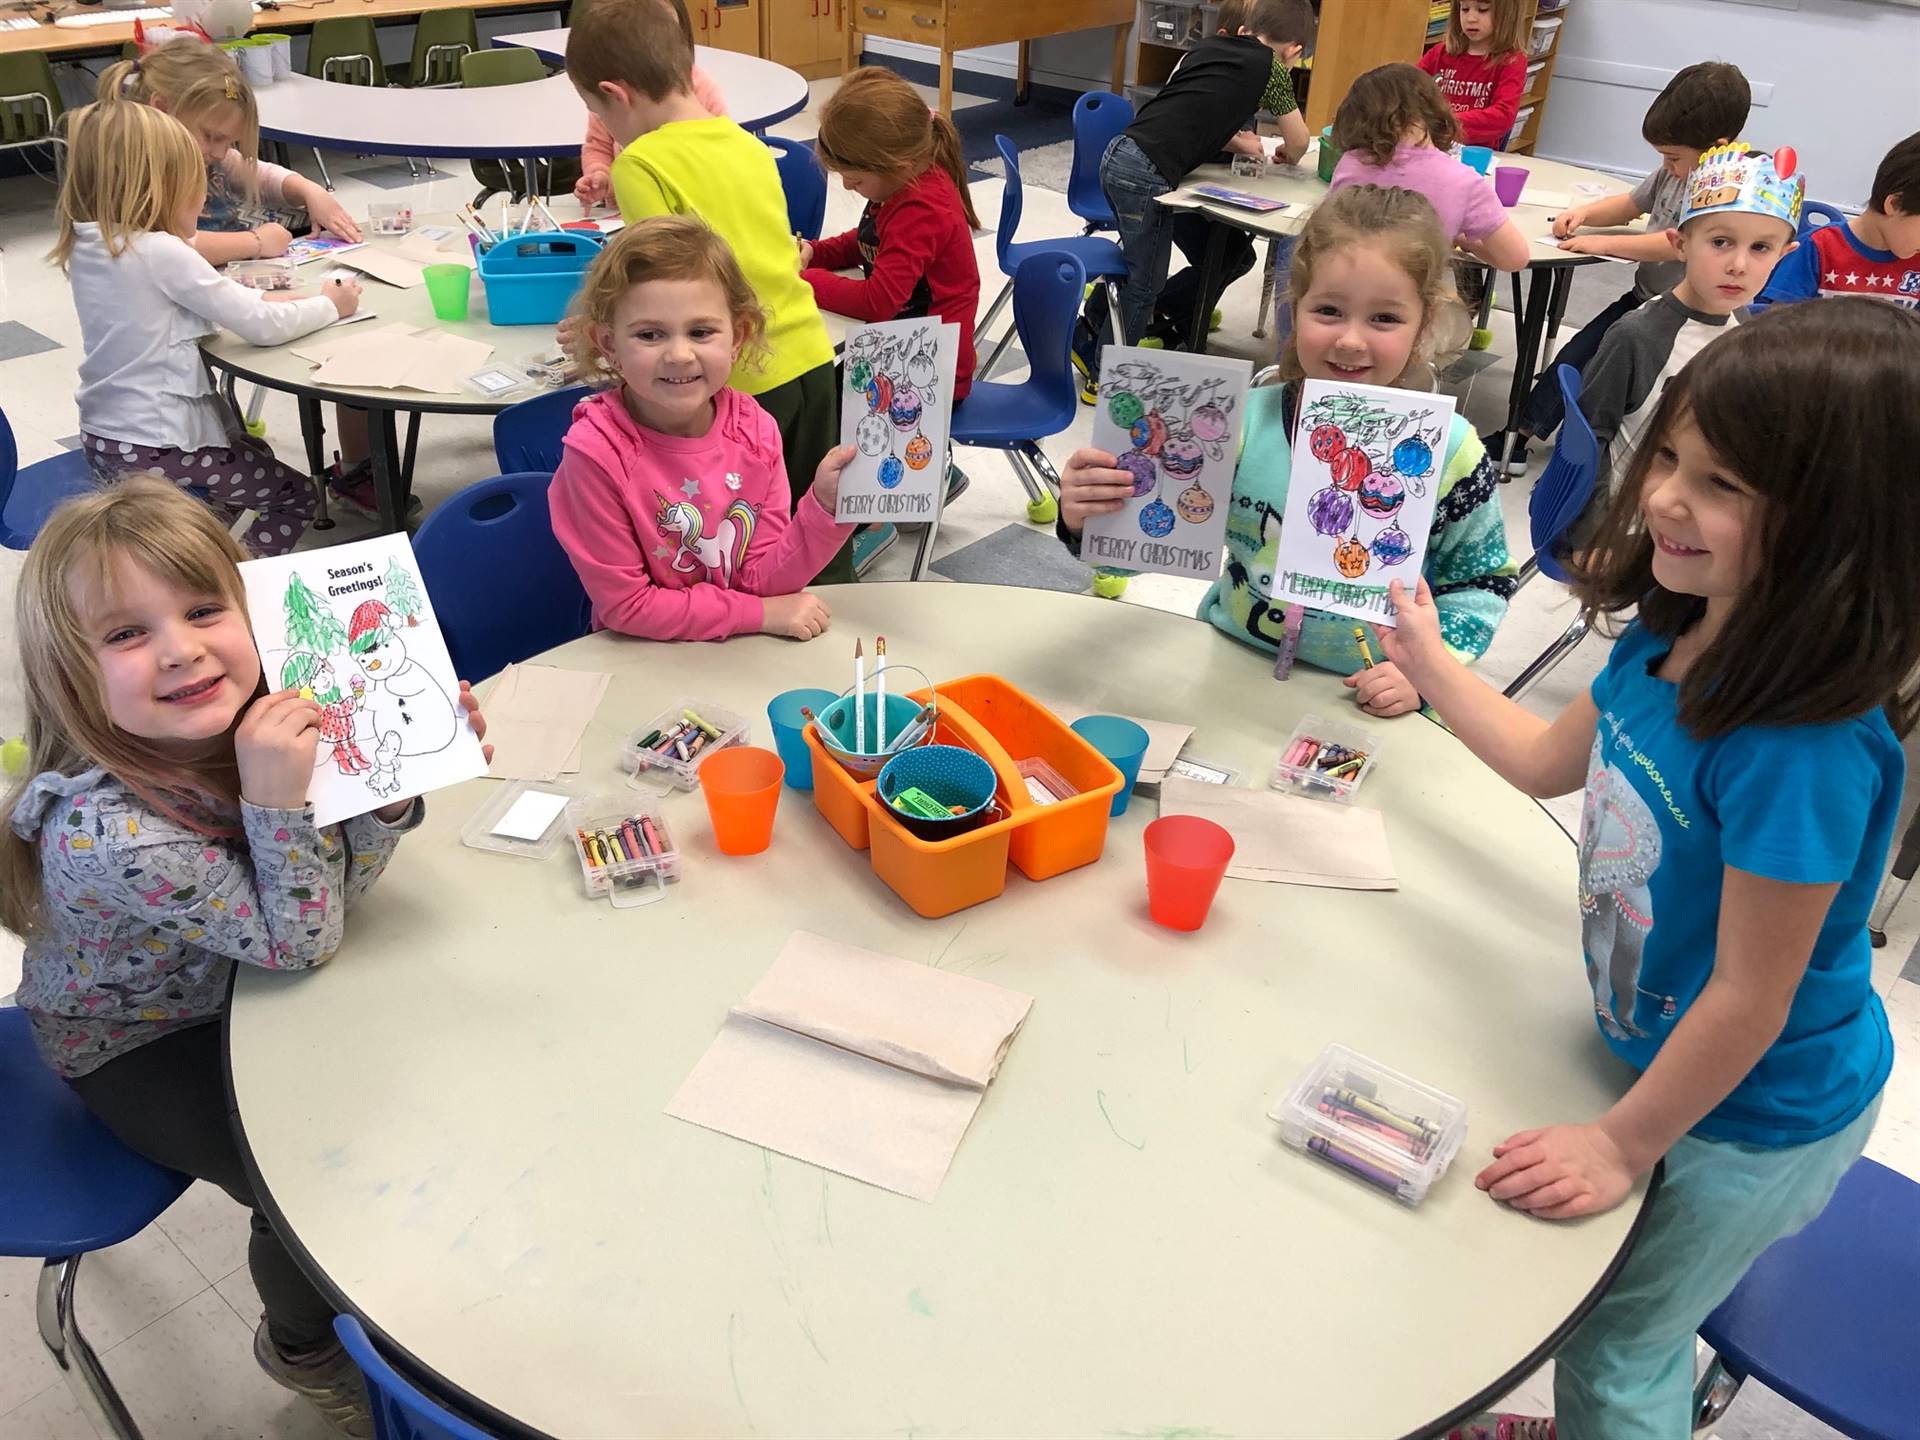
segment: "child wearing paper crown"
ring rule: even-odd
[[[1752,150],[1742,141],[1707,150],[1690,177],[1679,225],[1668,238],[1685,265],[1680,282],[1610,328],[1583,376],[1581,407],[1616,478],[1624,472],[1647,417],[1651,415],[1667,383],[1704,347],[1739,323],[1735,315],[1762,290],[1780,259],[1794,250],[1804,185],[1795,170],[1795,152],[1784,148],[1771,156]]]
[[[1775,303],[1852,294],[1875,297],[1912,308],[1920,305],[1920,132],[1897,143],[1883,159],[1875,175],[1867,209],[1842,223],[1815,227],[1799,250],[1780,264],[1753,308],[1758,310]]]
[[[1280,531],[1289,489],[1302,379],[1413,389],[1431,389],[1431,362],[1447,349],[1450,330],[1464,339],[1465,321],[1449,281],[1448,244],[1429,201],[1412,191],[1362,185],[1332,195],[1308,217],[1288,281],[1296,327],[1280,360],[1281,385],[1256,387],[1247,396],[1246,429],[1226,523],[1226,573],[1204,597],[1198,614],[1232,637],[1266,651],[1280,648],[1287,612],[1272,599]],[[1447,647],[1468,662],[1486,651],[1517,585],[1517,569],[1508,552],[1494,472],[1469,423],[1456,414],[1439,467],[1438,501],[1426,546],[1424,573],[1434,587]],[[1296,658],[1345,675],[1360,707],[1379,718],[1419,709],[1420,696],[1394,665],[1361,666],[1350,619],[1310,611],[1304,618]],[[1122,509],[1133,492],[1134,478],[1109,452],[1087,448],[1074,452],[1061,477],[1059,536],[1076,555],[1086,518]]]
[[[288,1252],[260,1206],[229,1119],[220,1024],[236,964],[297,971],[325,964],[341,946],[348,913],[382,874],[401,837],[424,817],[419,798],[323,827],[306,801],[324,728],[321,707],[292,682],[270,692],[249,624],[239,564],[247,555],[208,508],[162,480],[141,477],[58,506],[35,538],[18,581],[19,646],[31,760],[0,806],[0,924],[25,942],[19,999],[41,1056],[125,1144],[154,1162],[217,1185],[252,1212],[248,1264],[265,1312],[252,1341],[256,1361],[276,1383],[299,1392],[345,1435],[373,1434],[362,1380],[332,1333],[333,1310]],[[477,735],[486,729],[470,690],[459,696]]]
[[[1867,923],[1898,816],[1906,767],[1901,744],[1920,707],[1920,518],[1906,458],[1920,452],[1920,315],[1852,297],[1776,308],[1697,355],[1664,392],[1595,540],[1574,559],[1574,592],[1587,618],[1619,634],[1604,672],[1554,719],[1536,717],[1464,671],[1447,655],[1428,590],[1395,586],[1396,624],[1381,643],[1475,756],[1527,795],[1544,799],[1584,789],[1578,903],[1598,1038],[1637,1074],[1617,1102],[1597,1114],[1534,1113],[1534,1127],[1500,1138],[1474,1182],[1488,1197],[1542,1221],[1574,1220],[1620,1206],[1658,1163],[1665,1166],[1629,1258],[1555,1354],[1553,1418],[1481,1414],[1450,1433],[1462,1440],[1677,1440],[1692,1431],[1696,1332],[1766,1248],[1818,1216],[1869,1138],[1895,1054],[1886,1012],[1874,988]]]

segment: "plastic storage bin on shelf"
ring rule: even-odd
[[[625,767],[639,785],[656,780],[661,788],[692,789],[697,784],[699,767],[710,753],[746,742],[750,730],[749,721],[735,713],[701,700],[678,698],[650,722],[633,732],[622,747]],[[699,731],[701,720],[713,729],[697,752],[684,758],[670,750],[663,752],[640,743],[653,733],[667,734],[684,725]]]
[[[1341,803],[1351,803],[1376,762],[1381,742],[1379,733],[1345,720],[1330,720],[1311,713],[1302,719],[1280,751],[1269,787]]]
[[[1524,133],[1535,112],[1535,106],[1529,105],[1518,110],[1510,134],[1510,143],[1518,140]]]
[[[1280,1126],[1282,1141],[1411,1206],[1419,1204],[1449,1167],[1467,1132],[1467,1106],[1461,1101],[1341,1045],[1330,1045],[1268,1114]]]
[[[1556,16],[1552,18],[1536,20],[1532,28],[1529,45],[1529,55],[1536,60],[1549,54],[1553,48],[1559,29],[1564,22],[1564,17]]]
[[[1187,48],[1214,34],[1218,26],[1218,5],[1207,0],[1149,0],[1143,11],[1144,38],[1157,44]]]
[[[1104,850],[1111,802],[1123,782],[1119,772],[1047,708],[998,676],[978,675],[937,685],[934,743],[964,746],[985,758],[997,774],[995,801],[1004,816],[954,838],[930,842],[912,834],[875,795],[876,782],[851,775],[822,744],[813,724],[803,734],[814,755],[815,807],[851,847],[868,850],[875,873],[916,912],[931,919],[997,897],[1004,889],[1009,862],[1031,880],[1043,880],[1097,860]],[[1044,806],[1034,801],[1027,788],[1028,761],[1042,761],[1061,788],[1075,792]],[[924,703],[927,691],[913,696]]]
[[[490,322],[496,325],[557,324],[584,281],[585,274],[603,243],[601,236],[581,231],[545,231],[509,236],[478,252],[478,269],[487,297]]]

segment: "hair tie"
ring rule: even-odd
[[[130,63],[130,68],[123,78],[120,85],[120,94],[124,96],[131,93],[141,73],[141,60],[136,56]]]
[[[235,81],[231,76],[223,77],[225,99],[231,102],[236,102],[241,98]]]

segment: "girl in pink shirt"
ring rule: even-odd
[[[807,640],[824,632],[831,619],[825,602],[804,590],[856,528],[833,520],[840,474],[856,451],[845,445],[829,451],[797,508],[793,506],[777,425],[755,401],[725,383],[742,350],[759,346],[765,317],[729,246],[695,217],[655,216],[628,226],[605,247],[589,272],[573,317],[570,345],[583,373],[612,385],[578,405],[549,494],[552,525],[591,599],[596,625],[649,639],[715,640],[762,632]]]

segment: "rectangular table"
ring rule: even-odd
[[[481,12],[526,11],[530,13],[564,9],[561,0],[278,0],[277,8],[256,11],[251,30],[283,33],[309,29],[319,19],[338,17],[363,17],[375,20],[407,20],[426,12],[462,7]],[[129,20],[72,27],[41,23],[30,29],[0,30],[0,55],[38,51],[52,58],[76,59],[83,55],[114,53],[133,38],[133,23]],[[60,13],[89,14],[112,13],[68,5]],[[8,10],[1,12],[9,18],[20,12]]]
[[[1015,98],[1024,100],[1028,90],[1029,44],[1033,39],[1097,27],[1115,27],[1111,90],[1120,94],[1124,87],[1127,37],[1135,17],[1135,0],[847,0],[847,69],[860,62],[863,34],[936,46],[940,52],[939,111],[951,119],[954,55],[958,51],[1011,42],[1019,42]]]

